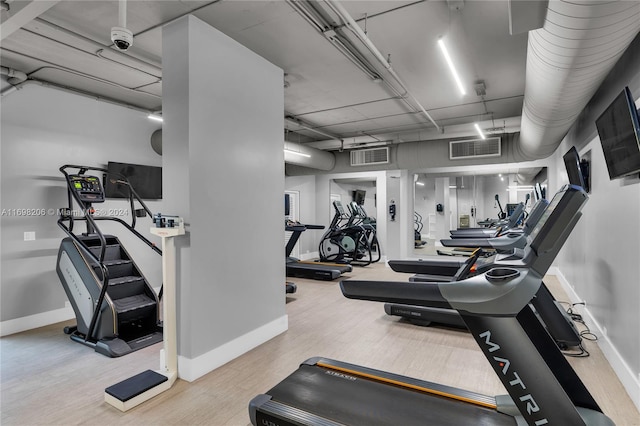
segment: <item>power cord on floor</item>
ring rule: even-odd
[[[581,331],[579,331],[579,336],[583,339],[595,342],[598,340],[598,336],[589,329],[584,320],[582,315],[574,311],[574,307],[578,305],[586,306],[585,302],[572,303],[564,302],[559,302],[562,304],[569,305],[566,311],[567,313],[574,323],[580,324],[585,328]],[[574,357],[587,357],[591,354],[584,348],[581,341],[578,346],[578,352],[568,351],[562,351],[565,356]]]

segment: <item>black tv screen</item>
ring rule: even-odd
[[[105,194],[107,198],[129,198],[129,192],[126,184],[117,182],[117,176],[121,175],[126,177],[132,187],[142,199],[153,200],[162,199],[162,167],[113,162],[109,162],[107,168],[109,172],[106,177],[105,188]]]
[[[356,190],[354,191],[353,192],[353,201],[354,201],[359,205],[364,205],[366,195],[366,191],[362,190]]]
[[[628,87],[622,91],[596,121],[596,126],[600,139],[610,179],[614,179],[640,172],[640,127],[638,115],[633,98]]]
[[[570,184],[575,185],[587,190],[583,177],[580,166],[580,160],[579,155],[574,145],[563,157]]]

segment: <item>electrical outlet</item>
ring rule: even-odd
[[[35,241],[36,239],[35,231],[31,231],[27,232],[24,232],[24,241]]]

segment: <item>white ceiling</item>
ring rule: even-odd
[[[162,81],[162,24],[191,13],[282,68],[286,74],[285,105],[284,115],[293,118],[286,121],[290,140],[308,142],[337,138],[362,141],[428,139],[440,134],[410,96],[405,103],[383,82],[376,82],[347,59],[326,37],[335,31],[362,53],[384,80],[395,84],[393,79],[331,9],[331,2],[245,1],[127,1],[127,27],[134,32],[134,44],[125,54],[115,50],[110,41],[110,28],[118,25],[118,1],[70,1],[48,2],[48,11],[41,1],[16,1],[7,1],[11,10],[2,12],[2,36],[0,55],[2,66],[26,73],[29,79],[47,82],[150,111],[161,111]],[[410,93],[446,133],[451,129],[474,136],[473,122],[483,122],[483,128],[502,127],[509,117],[520,117],[524,98],[527,33],[510,35],[508,3],[504,1],[344,1],[340,3],[366,32],[368,37],[404,82]],[[467,91],[465,96],[460,95],[437,46],[440,35],[446,41]],[[296,4],[309,7],[325,17],[331,27],[319,31],[295,9]],[[487,94],[479,97],[473,87],[476,80],[484,80]],[[9,87],[3,77],[3,92]]]

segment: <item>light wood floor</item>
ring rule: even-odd
[[[296,369],[300,362],[312,356],[323,356],[458,387],[490,395],[506,393],[469,334],[458,330],[432,327],[423,328],[386,316],[380,303],[348,300],[342,296],[337,283],[297,279],[298,291],[287,303],[290,330],[192,383],[179,380],[172,389],[126,413],[122,413],[103,402],[103,389],[144,370],[158,368],[160,344],[117,359],[109,359],[71,341],[62,333],[63,323],[0,338],[1,372],[1,425],[68,425],[79,424],[102,425],[114,424],[157,425],[249,425],[247,406],[251,398],[268,390]],[[640,425],[640,415],[595,343],[585,342],[591,356],[587,358],[571,358],[570,361],[605,412],[620,426]],[[348,276],[361,279],[385,279],[406,280],[407,275],[394,273],[383,265],[372,265],[365,268],[357,268]],[[567,300],[553,276],[544,279],[559,300]]]

